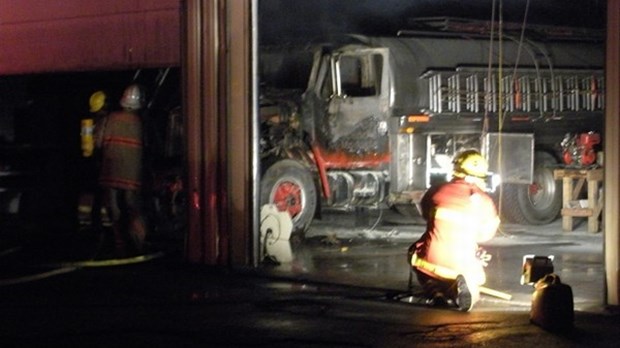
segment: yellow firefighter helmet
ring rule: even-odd
[[[106,94],[102,91],[95,91],[90,97],[89,102],[90,108],[90,112],[94,113],[99,111],[104,107],[106,100]]]
[[[453,162],[454,166],[453,168],[454,176],[459,177],[471,176],[479,178],[486,178],[488,175],[488,163],[482,155],[476,150],[467,150],[462,152],[456,156]]]

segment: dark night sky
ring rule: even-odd
[[[491,20],[493,0],[318,0],[259,0],[259,34],[263,43],[288,43],[301,41],[327,34],[347,32],[354,32],[366,34],[390,34],[406,27],[407,18],[420,17],[436,17],[440,16],[473,18]],[[527,18],[529,24],[555,24],[565,26],[604,28],[606,0],[530,0]],[[504,21],[523,22],[527,0],[503,0],[502,10]],[[497,9],[501,0],[495,0]]]

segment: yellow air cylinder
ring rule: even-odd
[[[81,145],[82,153],[83,157],[88,157],[92,156],[94,149],[94,139],[93,135],[94,127],[94,123],[93,119],[89,118],[90,119],[83,119],[81,122]]]

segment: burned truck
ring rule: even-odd
[[[305,91],[296,93],[266,89],[262,97],[260,146],[262,174],[260,188],[261,204],[275,204],[279,210],[289,212],[296,232],[303,235],[320,209],[354,210],[360,208],[392,208],[404,214],[415,215],[422,195],[433,183],[450,179],[452,156],[464,149],[478,148],[489,160],[490,170],[500,176],[501,184],[496,192],[504,220],[524,224],[546,224],[556,219],[560,213],[562,189],[553,177],[553,170],[561,161],[561,141],[570,132],[602,131],[604,104],[603,46],[601,41],[570,34],[559,37],[555,35],[505,36],[492,38],[487,34],[439,31],[404,31],[393,37],[376,37],[349,35],[319,46],[314,53]]]

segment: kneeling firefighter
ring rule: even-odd
[[[500,220],[493,200],[485,191],[485,179],[488,174],[488,163],[477,150],[466,150],[456,156],[453,162],[453,177],[450,181],[430,188],[423,197],[421,203],[422,214],[427,222],[425,233],[409,249],[408,260],[426,296],[434,303],[447,303],[452,302],[462,311],[469,311],[479,299],[480,287],[486,280],[484,268],[491,257],[477,245],[492,238],[498,229]]]

